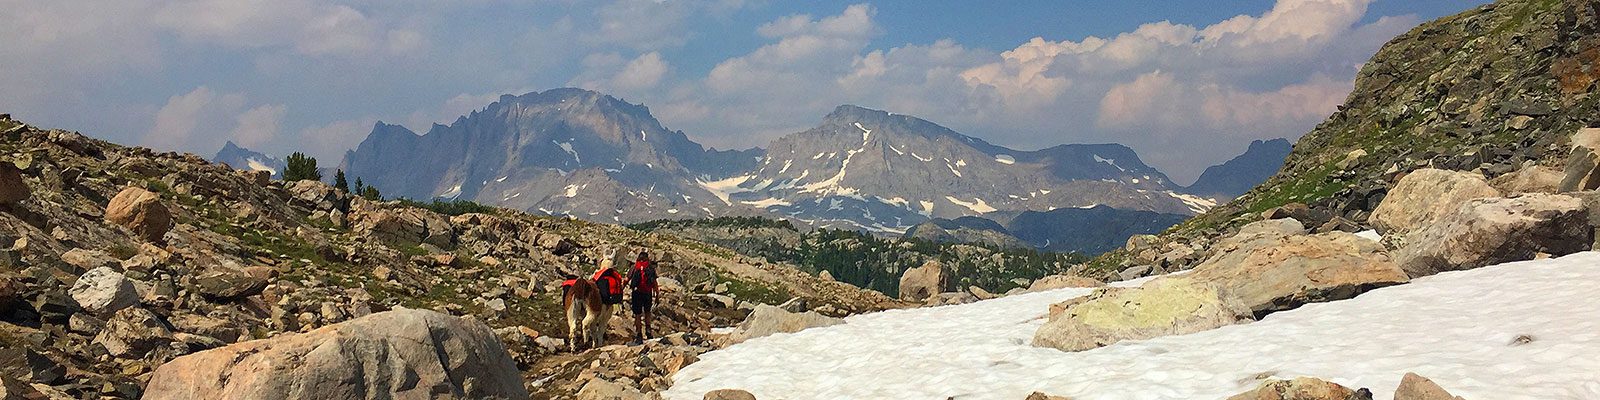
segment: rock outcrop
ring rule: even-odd
[[[1234,296],[1259,317],[1267,313],[1294,308],[1306,303],[1347,299],[1374,288],[1407,282],[1407,276],[1389,257],[1378,243],[1349,233],[1331,232],[1315,235],[1295,235],[1269,239],[1264,236],[1239,243],[1203,262],[1187,278],[1212,284]]]
[[[1413,373],[1407,373],[1403,378],[1393,397],[1394,400],[1465,400],[1461,397],[1452,395],[1447,391],[1429,379]]]
[[[899,298],[903,300],[917,302],[923,301],[931,297],[942,293],[949,284],[949,278],[943,264],[936,260],[932,260],[919,267],[906,270],[901,277],[899,283]]]
[[[1088,288],[1106,286],[1103,282],[1090,278],[1071,275],[1054,275],[1042,278],[1031,283],[1026,290],[1028,292],[1033,292],[1065,288]]]
[[[421,310],[399,310],[375,314],[306,333],[242,343],[180,357],[154,371],[144,398],[157,399],[351,398],[412,397],[475,399],[520,399],[528,397],[513,361],[489,327],[478,321]]]
[[[703,396],[703,400],[756,400],[756,397],[750,393],[743,390],[735,389],[719,389],[707,393]]]
[[[1227,398],[1230,400],[1372,400],[1371,394],[1365,389],[1353,390],[1337,384],[1319,379],[1307,377],[1300,377],[1289,380],[1270,380],[1261,384],[1259,388]]]
[[[778,333],[794,333],[805,329],[835,325],[845,323],[842,319],[825,316],[811,311],[800,313],[791,312],[775,306],[761,304],[755,306],[748,317],[727,337],[726,341],[729,345],[739,343],[752,339],[767,336]]]
[[[22,178],[21,171],[14,166],[11,162],[0,161],[0,205],[16,203],[26,199],[31,196],[31,191],[28,185]]]
[[[90,270],[78,278],[76,282],[68,291],[74,301],[86,311],[102,316],[109,316],[121,310],[139,303],[139,296],[133,285],[124,275],[106,267],[101,267]]]
[[[1379,231],[1385,233],[1405,233],[1428,225],[1442,216],[1453,212],[1467,201],[1480,198],[1499,197],[1500,193],[1480,174],[1433,169],[1420,169],[1407,175],[1391,190],[1380,205],[1373,211],[1370,221]]]
[[[1093,294],[1052,305],[1048,320],[1034,335],[1032,345],[1070,351],[1081,351],[1105,346],[1125,340],[1135,340],[1197,332],[1250,320],[1251,316],[1248,308],[1215,286],[1180,277],[1170,277],[1153,280],[1135,288],[1112,287],[1097,289]]]
[[[1546,194],[1529,194],[1515,198],[1489,198],[1469,201],[1434,224],[1408,235],[1405,247],[1396,252],[1395,261],[1411,277],[1421,277],[1445,271],[1469,269],[1506,262],[1533,259],[1537,254],[1564,255],[1589,249],[1594,240],[1594,230],[1588,223],[1589,218],[1582,200],[1571,196]]]
[[[172,215],[169,209],[162,204],[159,194],[137,187],[128,187],[112,198],[105,211],[106,220],[128,229],[144,240],[150,242],[159,242],[172,226]]]

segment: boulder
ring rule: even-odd
[[[1289,380],[1269,380],[1253,390],[1230,397],[1227,400],[1371,400],[1370,392],[1365,389],[1358,390],[1352,390],[1341,385],[1319,379],[1307,377],[1300,377]]]
[[[1071,398],[1062,396],[1056,396],[1048,395],[1042,392],[1038,392],[1036,391],[1027,396],[1024,400],[1071,400]]]
[[[1559,192],[1565,192],[1600,189],[1600,129],[1592,128],[1583,128],[1570,137],[1572,146],[1569,154],[1565,171],[1557,188]]]
[[[141,188],[129,186],[111,199],[105,211],[105,219],[109,222],[125,227],[147,242],[160,242],[172,224],[172,215],[169,209],[161,203],[159,195]]]
[[[703,396],[703,400],[756,400],[756,397],[752,394],[746,391],[737,389],[719,389],[707,393]]]
[[[1123,281],[1131,280],[1143,277],[1148,276],[1155,272],[1154,267],[1149,265],[1141,265],[1137,266],[1134,266],[1123,269],[1117,273],[1119,279]]]
[[[829,326],[845,323],[842,319],[825,316],[812,311],[801,313],[793,313],[774,306],[758,304],[746,319],[738,325],[734,331],[727,338],[729,344],[741,343],[747,340],[779,333],[792,333],[811,328]]]
[[[1490,181],[1491,186],[1507,195],[1513,195],[1525,193],[1557,193],[1563,177],[1563,172],[1555,169],[1538,165],[1528,165],[1516,171],[1500,176]]]
[[[117,312],[107,323],[104,329],[93,339],[93,343],[101,346],[112,356],[128,359],[140,359],[153,350],[175,341],[176,339],[165,323],[154,313],[143,308],[131,307]]]
[[[335,188],[322,182],[313,180],[300,180],[289,184],[286,188],[290,193],[294,202],[308,208],[325,211],[340,208],[340,197]]]
[[[1314,225],[1318,225],[1330,219],[1332,215],[1326,211],[1314,209],[1303,203],[1291,203],[1281,206],[1272,208],[1262,213],[1263,219],[1267,220],[1286,219],[1294,219],[1303,223],[1310,223]]]
[[[585,383],[576,395],[575,400],[647,400],[647,396],[635,389],[631,388],[600,378],[592,378]]]
[[[1160,240],[1157,235],[1142,234],[1140,235],[1134,235],[1129,237],[1124,247],[1125,250],[1130,253],[1137,253],[1143,250],[1154,247]]]
[[[30,197],[31,192],[21,173],[22,171],[17,168],[10,162],[0,162],[0,204],[14,204]]]
[[[100,267],[91,270],[82,275],[67,292],[76,303],[84,310],[94,314],[103,316],[112,314],[138,303],[140,297],[131,281],[122,274],[105,267]]]
[[[1269,239],[1258,239],[1233,245],[1196,266],[1187,278],[1214,285],[1235,297],[1259,317],[1270,312],[1294,308],[1306,303],[1347,299],[1374,288],[1408,282],[1407,276],[1390,258],[1379,243],[1345,232],[1330,232],[1314,235],[1295,235]]]
[[[1179,277],[1163,277],[1133,288],[1111,287],[1097,289],[1092,294],[1052,305],[1047,322],[1036,331],[1032,342],[1035,346],[1056,348],[1065,351],[1081,351],[1105,346],[1125,340],[1136,340],[1203,331],[1252,319],[1249,309],[1213,285]]]
[[[1085,288],[1100,287],[1106,284],[1092,278],[1069,275],[1052,275],[1034,281],[1027,287],[1027,292],[1033,292],[1065,288]]]
[[[1431,380],[1413,373],[1407,373],[1403,378],[1394,395],[1393,400],[1465,400],[1461,397],[1454,396]]]
[[[553,233],[543,233],[538,236],[537,245],[542,248],[557,256],[563,256],[571,253],[579,248],[577,243],[561,235]]]
[[[30,348],[20,347],[0,349],[0,375],[37,383],[56,384],[66,376],[66,368],[49,357]],[[1,396],[0,399],[9,399]]]
[[[210,299],[223,301],[240,299],[261,293],[268,286],[268,277],[260,274],[252,274],[242,270],[238,270],[226,267],[214,267],[195,278],[194,282],[198,293]]]
[[[1432,224],[1445,214],[1449,214],[1466,202],[1474,199],[1500,196],[1500,192],[1491,186],[1481,174],[1433,169],[1421,169],[1410,173],[1400,180],[1374,211],[1368,221],[1380,232],[1385,234],[1409,232]]]
[[[908,269],[904,272],[899,282],[899,298],[908,301],[919,302],[938,294],[944,292],[944,288],[948,285],[949,277],[942,263],[936,260],[930,260],[919,267]]]
[[[61,261],[70,265],[75,266],[84,270],[89,270],[98,268],[120,266],[121,262],[102,251],[76,248],[66,252],[61,255]]]
[[[1588,223],[1589,218],[1582,200],[1573,196],[1548,194],[1529,194],[1516,198],[1494,198],[1473,200],[1461,205],[1455,212],[1445,216],[1441,222],[1412,233],[1404,240],[1407,244],[1395,253],[1395,261],[1412,278],[1430,275],[1445,271],[1470,269],[1507,262],[1533,259],[1539,253],[1560,256],[1590,249],[1594,239],[1594,230]]]
[[[969,293],[979,300],[987,300],[995,298],[997,296],[990,292],[977,286],[970,286],[968,289],[968,293]]]
[[[1305,234],[1308,230],[1300,221],[1290,218],[1284,218],[1259,221],[1247,224],[1239,229],[1234,235],[1218,241],[1212,247],[1213,254],[1220,254],[1257,241],[1274,241],[1283,237]]]
[[[180,357],[158,368],[150,377],[144,398],[390,398],[522,399],[529,398],[516,365],[488,326],[477,320],[455,317],[431,311],[403,309],[374,314],[300,334],[287,334],[268,339],[245,342]]]
[[[396,243],[424,243],[446,248],[453,246],[455,241],[454,229],[449,220],[438,214],[422,210],[406,208],[402,209],[382,209],[374,207],[367,207],[353,214],[355,221],[355,232]]]

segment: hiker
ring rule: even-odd
[[[654,299],[658,292],[657,274],[654,263],[651,259],[647,251],[641,251],[638,256],[628,276],[629,286],[632,290],[630,304],[634,319],[638,342],[643,343],[649,336],[649,332],[653,319],[652,311]]]

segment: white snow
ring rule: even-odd
[[[1000,154],[995,156],[995,161],[1002,164],[1009,165],[1013,165],[1016,161],[1014,157],[1009,155],[1004,154]]]
[[[930,216],[934,209],[935,203],[931,201],[918,201],[922,209],[920,213],[925,216]]]
[[[1370,388],[1378,400],[1389,399],[1405,372],[1415,372],[1466,399],[1600,399],[1600,302],[1593,289],[1600,280],[1600,253],[1588,252],[1555,259],[1513,263],[1422,278],[1407,284],[1375,290],[1351,300],[1309,305],[1265,317],[1262,321],[1192,334],[1126,342],[1094,350],[1072,353],[1028,345],[1052,303],[1088,294],[1090,289],[1064,289],[1007,297],[965,305],[881,312],[847,318],[845,324],[759,338],[700,356],[700,360],[678,372],[664,398],[675,400],[700,399],[706,391],[725,388],[745,389],[762,399],[839,399],[898,398],[1019,399],[1034,391],[1080,399],[1221,399],[1258,386],[1258,376],[1285,379],[1301,376],[1319,377],[1350,387]],[[1526,335],[1533,341],[1519,344],[1515,338]]]
[[[1121,171],[1127,171],[1118,165],[1117,165],[1114,159],[1110,159],[1104,158],[1096,154],[1097,155],[1093,155],[1094,161],[1099,162],[1106,163],[1116,168]]]
[[[501,177],[496,179],[495,182],[503,182],[510,177],[508,176],[503,176]]]
[[[912,156],[917,159],[924,162],[931,162],[933,159],[933,157],[929,157],[925,158],[921,156],[914,152],[911,152],[911,156]]]
[[[1168,195],[1183,202],[1193,211],[1197,213],[1203,213],[1218,205],[1215,200],[1193,195],[1179,193],[1168,191]]]
[[[278,170],[269,166],[257,159],[252,157],[253,158],[247,158],[246,161],[250,170],[255,171],[267,171],[272,174],[278,174]]]
[[[863,131],[862,137],[863,139],[863,145],[865,145],[873,131],[862,126],[859,122],[854,122],[854,126]]]
[[[771,198],[769,198],[756,201],[743,201],[740,203],[760,208],[767,208],[775,206],[788,206],[792,204],[783,200]]]
[[[946,196],[945,198],[952,203],[969,209],[979,214],[982,214],[996,211],[996,209],[990,206],[982,198],[975,198],[973,202],[965,202],[952,196]]]
[[[1364,238],[1375,241],[1382,241],[1383,236],[1374,230],[1366,230],[1357,233],[1354,235]]]
[[[697,178],[696,183],[701,187],[712,193],[716,197],[721,200],[726,204],[731,205],[730,195],[750,191],[749,189],[742,188],[739,186],[753,177],[746,175],[708,182]]]
[[[552,141],[574,158],[575,162],[581,163],[581,159],[578,154],[573,148],[570,142],[558,142]]]
[[[793,162],[793,160],[785,160],[783,167],[782,167],[778,173],[780,174],[784,173],[792,166]]]
[[[893,145],[888,145],[888,147],[898,155],[902,155],[901,156],[905,155],[905,152],[904,152]]]
[[[461,195],[462,191],[462,184],[457,184],[452,187],[446,191],[438,195],[438,197],[445,198],[449,198],[453,199]]]
[[[567,185],[564,190],[564,197],[571,198],[575,197],[577,195],[579,187],[578,185]]]
[[[811,158],[814,160],[816,160],[821,158],[827,153],[820,152]]]

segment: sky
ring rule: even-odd
[[[1347,96],[1357,70],[1383,43],[1423,22],[1481,5],[1485,0],[1275,0],[1181,1],[1160,0],[876,1],[680,0],[335,0],[0,0],[0,110],[37,126],[75,130],[119,143],[212,155],[227,141],[270,154],[304,151],[332,166],[366,137],[375,122],[399,123],[419,132],[486,106],[502,95],[580,86],[646,105],[663,124],[713,148],[749,148],[815,125],[836,105],[851,104],[914,115],[991,142],[1026,151],[1069,143],[1123,143],[1180,183],[1191,182],[1205,168],[1239,154],[1252,139],[1297,138],[1328,116]]]

